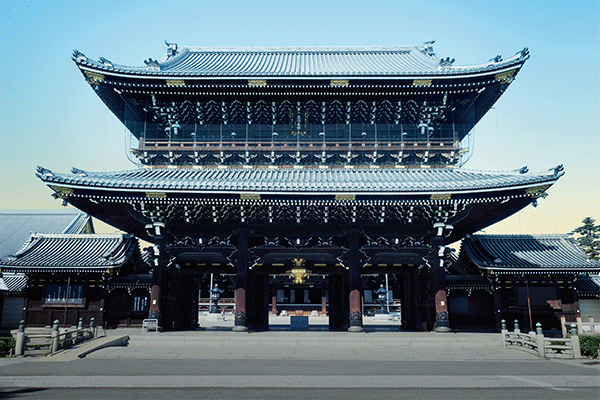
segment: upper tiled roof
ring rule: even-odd
[[[147,67],[132,67],[115,64],[103,58],[99,61],[91,60],[79,52],[75,51],[74,60],[81,66],[87,66],[106,71],[134,74],[168,76],[183,75],[187,76],[274,77],[349,77],[372,76],[458,75],[503,69],[524,62],[528,57],[528,51],[524,50],[507,60],[503,61],[492,60],[479,65],[469,66],[453,66],[449,59],[445,64],[437,56],[430,45],[418,46],[371,46],[305,47],[180,47],[170,53],[160,62],[152,60],[146,61]]]
[[[465,239],[462,243],[462,249],[478,267],[500,273],[505,272],[529,271],[558,272],[588,272],[600,272],[600,262],[591,260],[572,237],[565,235],[474,235]]]
[[[0,261],[5,259],[7,256],[15,254],[24,244],[32,232],[57,233],[82,233],[88,223],[92,218],[78,210],[72,209],[57,209],[55,210],[0,210]]]
[[[108,234],[32,234],[29,241],[19,252],[0,263],[3,270],[7,270],[21,272],[34,270],[49,271],[64,271],[75,270],[84,272],[89,271],[100,271],[121,266],[129,259],[137,248],[137,241],[132,235]]]
[[[141,169],[118,172],[88,172],[76,170],[71,174],[60,174],[38,167],[37,176],[48,184],[60,184],[64,186],[121,189],[135,191],[179,191],[207,193],[226,193],[249,192],[267,194],[302,193],[318,194],[324,193],[390,194],[442,192],[486,191],[546,183],[551,184],[563,174],[561,167],[538,173],[522,173],[518,171],[500,172],[486,172],[457,169],[427,169],[363,168],[350,169],[290,168],[259,168]]]

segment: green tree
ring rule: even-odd
[[[582,221],[583,225],[570,232],[575,235],[575,239],[587,254],[594,260],[600,260],[600,225],[596,225],[594,219],[590,217],[587,217]]]

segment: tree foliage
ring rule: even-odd
[[[584,251],[593,259],[600,260],[600,225],[595,224],[596,221],[592,217],[587,217],[582,221],[583,225],[570,232],[575,235],[575,238]]]

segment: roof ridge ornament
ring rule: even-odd
[[[87,62],[87,57],[81,52],[75,49],[72,56],[73,60],[79,63],[80,62]]]
[[[529,51],[527,47],[526,47],[518,53],[516,54],[519,54],[524,58],[529,56]]]
[[[557,166],[553,169],[554,173],[554,176],[558,176],[560,173],[564,171],[564,167],[563,164],[561,164]]]
[[[175,43],[170,43],[165,40],[165,44],[167,45],[167,53],[166,58],[168,59],[175,56],[178,52],[178,45]]]
[[[48,169],[44,168],[40,166],[37,166],[36,171],[38,176],[42,177],[43,178],[53,177],[54,175],[52,171]]]
[[[151,58],[147,59],[149,60],[144,60],[144,64],[145,63],[147,67],[146,70],[149,71],[160,71],[160,67],[159,62],[158,60],[154,60]]]
[[[113,63],[109,60],[104,57],[100,57],[99,60],[104,66],[111,68],[113,67]]]
[[[434,44],[436,40],[434,38],[433,40],[424,42],[425,48],[421,51],[425,54],[431,56],[435,56],[435,52],[433,48],[433,44]]]
[[[77,175],[84,177],[87,177],[88,175],[86,171],[73,167],[72,166],[71,173]]]
[[[450,59],[450,57],[447,57],[445,60],[444,58],[440,59],[440,61],[439,66],[442,68],[450,68],[452,67],[455,60],[454,58]]]

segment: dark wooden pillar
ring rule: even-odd
[[[351,229],[349,232],[349,288],[349,332],[363,332],[362,300],[362,288],[360,276],[361,269],[359,245],[359,232],[355,229]]]
[[[246,299],[248,280],[248,256],[247,252],[248,244],[248,229],[242,229],[239,231],[238,242],[238,249],[236,269],[236,310],[233,331],[240,332],[244,332],[248,330],[247,323],[247,305]]]
[[[163,230],[164,230],[164,223],[156,222],[153,224],[146,227],[154,231],[154,243],[158,250],[158,254],[155,260],[154,259],[155,264],[153,268],[152,283],[150,297],[149,314],[149,318],[162,320],[161,310],[163,278],[165,261],[165,238]]]
[[[437,332],[447,332],[451,331],[449,324],[446,284],[446,279],[444,267],[444,262],[445,240],[443,235],[445,227],[445,224],[434,224],[437,235],[432,238],[432,245],[435,255],[433,258],[433,281],[435,308],[435,323],[434,330]]]
[[[498,287],[497,287],[493,289],[494,303],[495,325],[495,330],[500,332],[501,328],[502,312],[501,306],[502,306],[500,290],[502,290]]]
[[[344,308],[343,306],[345,302],[343,296],[344,291],[342,286],[343,284],[342,274],[331,274],[329,277],[329,330],[341,330],[344,324]]]
[[[402,300],[401,309],[401,313],[402,329],[416,329],[414,318],[416,303],[414,299],[415,292],[412,281],[412,272],[408,272],[403,275],[403,290],[404,294]]]
[[[251,299],[246,299],[251,301],[247,301],[248,307],[248,326],[257,329],[268,329],[269,325],[269,308],[268,306],[271,292],[269,288],[268,281],[269,276],[266,274],[256,274],[250,272],[249,286]]]

